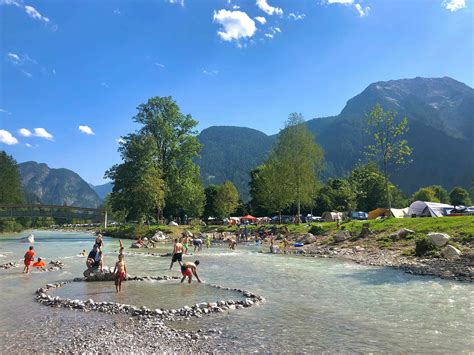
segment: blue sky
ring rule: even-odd
[[[131,121],[137,105],[154,96],[173,96],[184,113],[191,113],[199,122],[199,130],[214,125],[232,125],[252,127],[270,134],[278,132],[289,112],[301,112],[307,119],[338,114],[348,100],[373,82],[400,78],[449,76],[474,87],[473,0],[135,0],[120,1],[78,0],[58,1],[0,0],[0,146],[20,162],[32,160],[74,170],[91,183],[102,184],[104,171],[119,160],[117,138],[137,128]]]

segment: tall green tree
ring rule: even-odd
[[[154,206],[160,201],[159,214],[178,216],[183,213],[196,218],[202,214],[205,199],[203,186],[200,180],[199,167],[192,161],[199,153],[201,146],[196,136],[195,130],[197,123],[191,116],[183,114],[174,100],[170,97],[152,97],[144,104],[139,105],[137,115],[132,119],[141,126],[138,131],[130,135],[146,141],[149,146],[145,154],[148,158],[144,159],[136,156],[132,159],[128,158],[128,163],[135,158],[137,166],[147,166],[148,174],[140,180],[143,185],[142,190],[134,190],[137,194],[149,191],[149,187],[160,185],[160,193],[153,194]],[[131,140],[126,137],[119,148],[125,163],[125,159]],[[107,175],[112,179],[116,176],[109,174],[118,171],[118,167],[113,167]],[[121,173],[124,177],[126,166],[120,168]],[[123,195],[123,203],[127,202],[127,196]],[[129,204],[134,204],[130,197]],[[120,184],[115,188],[120,190]],[[112,201],[116,198],[112,196]],[[164,203],[160,203],[163,198]]]
[[[223,218],[229,217],[237,208],[239,205],[239,194],[236,188],[231,181],[225,181],[222,185],[218,187],[216,196],[215,205],[216,212],[218,217]]]
[[[423,187],[416,191],[413,196],[413,200],[417,201],[416,200],[432,202],[449,203],[449,197],[448,193],[442,186],[436,185],[430,185],[432,186]]]
[[[356,195],[353,191],[348,181],[340,178],[331,179],[317,192],[315,200],[315,210],[317,214],[321,214],[326,211],[337,211],[341,212],[348,211],[354,211],[356,204]]]
[[[404,118],[399,122],[396,121],[396,112],[392,111],[384,111],[381,106],[377,103],[370,113],[367,120],[368,133],[372,135],[373,143],[367,146],[367,155],[373,159],[381,165],[384,176],[385,184],[385,192],[387,200],[387,207],[391,209],[391,200],[389,184],[389,175],[392,169],[396,166],[402,165],[407,163],[412,150],[404,137],[408,130],[408,119]]]
[[[204,193],[205,191],[205,202],[204,213],[204,217],[208,218],[211,217],[216,217],[218,212],[217,211],[216,204],[217,198],[218,186],[216,185],[210,185],[205,188]]]
[[[315,138],[304,124],[304,120],[302,115],[298,113],[291,113],[285,123],[285,127],[280,133],[277,141],[266,164],[270,173],[274,174],[270,181],[275,182],[280,189],[284,186],[285,190],[281,197],[286,197],[286,190],[289,192],[288,199],[282,198],[282,201],[290,205],[296,206],[298,219],[301,213],[301,206],[311,206],[313,201],[315,188],[318,183],[318,172],[320,168],[323,157],[323,152],[320,146],[315,143]]]
[[[5,151],[0,151],[0,203],[7,204],[18,204],[23,202],[24,197],[18,168],[17,163],[11,155],[7,155]]]
[[[460,187],[454,187],[451,191],[449,195],[450,199],[452,205],[457,206],[461,205],[466,206],[467,206],[471,205],[471,201],[469,195],[469,194],[464,188]]]
[[[163,207],[165,202],[166,186],[161,172],[156,165],[156,148],[151,137],[138,134],[130,134],[124,138],[124,141],[119,149],[124,163],[115,165],[105,173],[105,177],[114,181],[112,193],[110,195],[109,202],[115,212],[126,211],[126,220],[137,220],[141,222],[145,219],[149,220],[152,213],[157,215]]]

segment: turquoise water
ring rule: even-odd
[[[231,351],[238,346],[241,351],[294,352],[328,351],[333,352],[401,352],[436,353],[471,352],[474,348],[474,285],[406,274],[396,270],[362,266],[352,263],[333,260],[262,254],[253,246],[239,246],[234,252],[220,246],[205,250],[198,256],[188,256],[186,260],[200,259],[199,273],[206,282],[247,289],[266,298],[267,303],[251,308],[191,321],[182,326],[193,328],[222,328],[224,332],[221,351]],[[21,275],[21,268],[0,271],[0,285],[3,300],[0,304],[0,351],[4,345],[19,342],[24,346],[25,339],[20,335],[31,331],[31,323],[48,320],[48,331],[40,340],[55,342],[55,327],[65,323],[76,326],[95,319],[98,315],[45,307],[33,302],[33,291],[49,282],[68,280],[82,275],[86,258],[77,256],[84,249],[89,251],[93,243],[93,237],[85,234],[69,233],[34,232],[36,239],[35,248],[38,255],[48,259],[61,259],[66,265],[63,271]],[[231,298],[233,294],[194,283],[190,285],[179,285],[178,281],[164,282],[125,282],[123,295],[115,295],[113,283],[75,283],[55,292],[71,298],[106,300],[153,307],[168,308],[194,304],[199,300],[208,301]],[[127,248],[131,241],[126,241],[126,260],[130,275],[179,275],[178,265],[168,272],[170,258],[142,255],[143,251]],[[23,236],[1,237],[0,242],[0,263],[15,260],[20,262],[28,246],[17,239]],[[105,238],[106,264],[113,267],[117,256],[118,241]],[[150,252],[161,253],[170,251],[171,246],[163,246]],[[99,315],[103,322],[115,316]]]

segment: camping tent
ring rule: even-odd
[[[343,213],[339,212],[325,212],[322,214],[322,218],[327,222],[332,222],[341,221],[343,217]]]
[[[449,211],[455,208],[451,205],[439,203],[422,201],[415,201],[410,205],[408,213],[408,217],[442,217],[447,215]]]
[[[257,218],[253,216],[249,215],[247,215],[245,216],[240,218],[241,222],[245,221],[256,222],[257,220]]]
[[[409,208],[407,207],[408,208],[399,209],[391,208],[390,210],[386,208],[378,208],[373,210],[368,213],[368,218],[369,220],[376,219],[380,217],[388,217],[403,218],[408,216],[408,212]]]

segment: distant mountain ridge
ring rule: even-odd
[[[364,150],[370,139],[365,131],[366,116],[377,102],[385,109],[396,110],[399,117],[407,117],[409,121],[408,141],[413,150],[413,163],[394,173],[391,179],[406,193],[412,193],[421,186],[440,184],[449,189],[457,185],[468,187],[474,178],[474,146],[472,142],[474,135],[474,90],[468,86],[449,77],[437,78],[418,78],[411,79],[393,80],[370,84],[364,91],[349,100],[339,115],[331,117],[312,119],[305,123],[325,152],[325,169],[322,177],[344,176],[359,162],[365,162]],[[204,147],[199,161],[203,181],[208,184],[208,176],[214,176],[213,183],[221,183],[228,178],[236,185],[244,200],[248,199],[248,184],[250,171],[263,162],[276,138],[255,130],[242,131],[242,127],[223,127],[214,126],[202,131],[199,138]],[[242,136],[240,132],[246,132],[246,136],[240,139],[241,144],[228,144],[229,139],[233,141]],[[231,161],[222,162],[222,157],[232,157]],[[252,154],[257,158],[249,161],[248,156]],[[252,146],[253,151],[249,152],[248,145]]]
[[[113,186],[114,185],[110,182],[107,183],[99,185],[95,185],[89,184],[89,185],[97,194],[103,201],[112,190]]]
[[[76,173],[67,169],[57,169],[49,168],[47,164],[30,161],[18,164],[22,183],[28,202],[34,203],[41,202],[42,204],[61,205],[96,208],[102,204],[102,201],[95,191]]]

